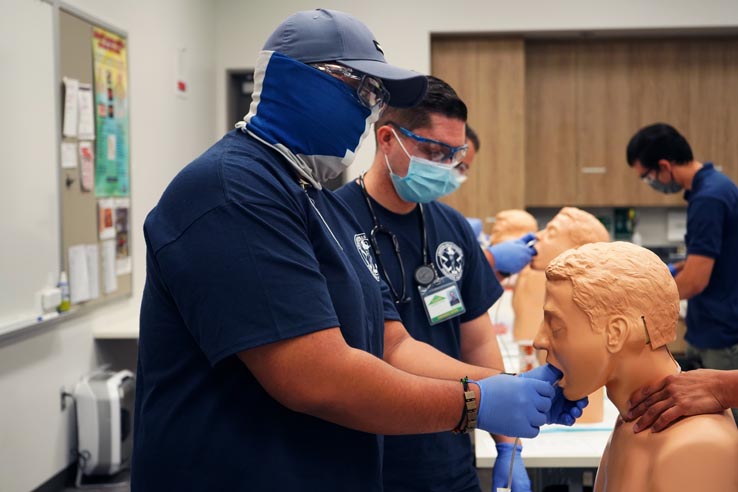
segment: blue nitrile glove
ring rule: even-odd
[[[678,271],[675,264],[673,263],[668,263],[667,265],[672,277],[675,277],[677,275]]]
[[[529,438],[535,437],[539,432],[539,427],[545,423],[548,415],[555,392],[553,387],[547,382],[534,379],[528,379],[504,374],[500,374],[474,382],[480,387],[480,399],[478,407],[478,427],[491,433],[514,437],[518,436]]]
[[[582,415],[582,411],[588,404],[588,399],[587,397],[574,401],[568,400],[563,394],[563,390],[556,384],[563,374],[559,369],[549,364],[544,364],[529,371],[520,374],[519,377],[534,379],[551,384],[554,389],[555,394],[552,400],[552,405],[546,416],[546,424],[558,424],[570,426]]]
[[[515,455],[515,460],[513,465],[511,491],[514,492],[532,492],[531,483],[523,462],[521,454],[522,446],[518,445],[513,451],[514,443],[505,443],[496,443],[497,456],[494,465],[492,475],[492,492],[496,492],[498,487],[503,488],[508,487],[510,467],[510,464],[514,451]]]
[[[482,231],[483,227],[481,219],[477,218],[474,218],[466,217],[467,222],[469,223],[474,233],[475,238],[479,237]]]
[[[533,257],[536,253],[535,249],[527,244],[536,237],[532,232],[518,239],[505,241],[489,247],[488,250],[494,258],[495,264],[495,271],[513,274],[517,273],[530,263]]]

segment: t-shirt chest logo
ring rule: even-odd
[[[354,242],[359,254],[367,268],[378,282],[380,279],[379,272],[377,264],[372,253],[371,247],[368,239],[364,233],[354,235]]]
[[[458,245],[453,242],[448,241],[442,243],[437,247],[435,256],[436,258],[436,263],[442,274],[456,281],[460,280],[463,274],[464,260],[464,255],[463,251]]]

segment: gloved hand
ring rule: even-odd
[[[678,272],[677,267],[674,263],[668,263],[667,265],[672,277],[675,277],[676,276]]]
[[[517,273],[530,263],[531,259],[536,253],[535,249],[527,244],[536,237],[532,232],[518,239],[505,241],[489,247],[488,250],[494,258],[495,264],[495,270],[511,274]]]
[[[514,437],[535,437],[539,432],[539,427],[546,422],[555,392],[550,383],[536,379],[524,378],[504,374],[500,374],[475,382],[480,387],[480,400],[478,406],[478,427],[491,433]]]
[[[582,415],[582,411],[588,404],[588,399],[587,397],[574,401],[568,400],[563,394],[563,390],[556,384],[563,374],[560,370],[550,364],[545,364],[528,371],[520,374],[519,377],[539,380],[551,384],[554,390],[554,394],[551,407],[546,416],[546,424],[558,424],[570,426]]]
[[[513,450],[514,444],[505,442],[496,444],[497,454],[492,474],[492,492],[496,492],[498,487],[507,488],[509,480],[510,464],[514,452],[515,454],[515,460],[513,465],[511,491],[514,492],[531,492],[531,483],[523,462],[521,454],[522,446],[518,445]]]
[[[469,223],[474,233],[475,238],[478,238],[482,231],[483,227],[481,219],[477,218],[474,218],[466,217],[467,222]]]

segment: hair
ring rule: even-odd
[[[622,315],[646,327],[653,350],[675,339],[679,310],[679,294],[675,283],[665,263],[654,253],[642,247],[626,242],[593,243],[569,250],[556,257],[545,270],[547,281],[570,280],[573,290],[572,300],[589,318],[592,329],[600,333],[608,318],[614,315]]]
[[[439,114],[446,117],[460,120],[466,123],[467,117],[467,107],[452,87],[442,80],[433,76],[427,76],[428,86],[426,94],[419,104],[410,108],[386,107],[375,125],[375,136],[377,128],[392,122],[411,131],[420,128],[427,128],[431,126],[430,114]]]
[[[467,122],[466,127],[466,138],[471,142],[473,147],[476,152],[478,152],[480,148],[480,142],[479,138],[477,134],[471,126]]]
[[[567,221],[572,225],[567,228],[569,236],[573,244],[580,246],[588,243],[603,242],[609,241],[610,237],[609,233],[602,223],[593,215],[585,211],[575,207],[563,207],[557,214],[554,219]]]
[[[691,147],[685,138],[673,127],[664,123],[655,123],[639,130],[629,141],[626,152],[626,158],[629,166],[633,167],[637,161],[646,169],[659,170],[658,161],[662,159],[679,164],[685,164],[690,162],[694,159]]]

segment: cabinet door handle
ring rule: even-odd
[[[581,168],[581,172],[585,174],[606,174],[607,170],[606,167],[602,166],[590,166],[588,167],[583,167]]]

